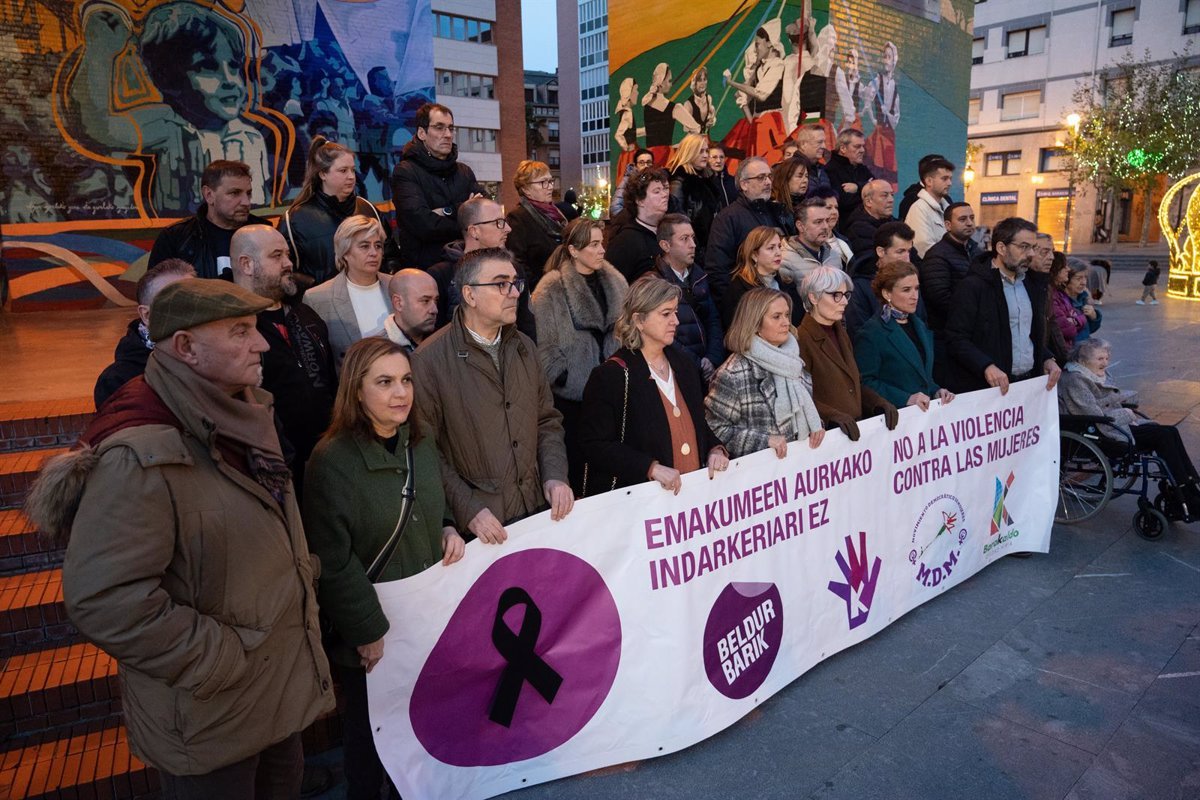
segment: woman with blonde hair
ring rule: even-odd
[[[519,198],[519,205],[506,215],[510,230],[506,245],[524,271],[531,292],[536,287],[542,276],[547,260],[563,240],[563,228],[567,221],[565,216],[553,201],[556,182],[545,162],[525,160],[519,164],[513,179]]]
[[[333,254],[338,272],[334,279],[315,287],[306,293],[304,300],[326,323],[335,366],[340,375],[343,359],[350,346],[361,339],[382,334],[386,320],[391,313],[390,276],[381,272],[386,236],[383,227],[377,219],[355,214],[343,221],[333,236]]]
[[[694,263],[702,267],[704,263],[704,253],[713,219],[720,208],[720,201],[711,178],[712,172],[708,167],[709,143],[707,137],[701,134],[688,134],[681,141],[667,163],[667,170],[670,175],[670,193],[679,212],[685,214],[692,222],[697,246]]]
[[[810,447],[820,446],[825,432],[811,395],[812,385],[791,326],[792,298],[785,293],[765,288],[754,288],[743,297],[724,341],[731,354],[715,374],[706,402],[708,421],[714,432],[726,445],[734,458],[770,447],[780,459],[787,455],[788,442],[807,439]]]
[[[787,274],[780,271],[782,264],[782,237],[777,229],[760,225],[751,230],[739,248],[733,277],[721,300],[721,317],[723,327],[728,331],[742,297],[754,288],[763,287],[779,291],[789,296],[792,302],[791,323],[798,326],[805,313],[797,287]]]
[[[604,259],[603,225],[600,221],[582,217],[565,225],[562,243],[553,252],[546,264],[546,273],[530,299],[537,321],[538,355],[554,395],[555,406],[562,414],[571,485],[578,495],[582,489],[583,464],[578,435],[581,403],[585,385],[593,369],[619,348],[613,331],[629,286],[624,277]]]
[[[622,346],[607,360],[593,370],[584,389],[579,440],[585,460],[586,492],[592,494],[653,480],[676,495],[682,487],[682,476],[707,465],[709,478],[728,467],[728,453],[706,421],[703,408],[703,377],[694,359],[673,344],[678,321],[677,310],[681,295],[680,288],[654,275],[644,275],[630,286],[615,326],[615,336]]]
[[[346,354],[345,367],[337,394],[330,428],[315,449],[306,467],[303,520],[310,551],[321,559],[318,600],[332,630],[325,638],[326,652],[342,690],[345,770],[348,798],[378,798],[387,779],[373,742],[367,706],[366,675],[384,656],[384,637],[390,626],[373,584],[412,576],[440,562],[450,566],[465,553],[465,543],[451,523],[440,475],[439,456],[434,438],[421,428],[416,413],[410,361],[402,346],[374,336],[354,344]]]
[[[317,285],[331,279],[337,273],[333,244],[334,233],[342,222],[351,216],[360,215],[374,219],[383,228],[385,241],[389,239],[388,228],[373,205],[356,193],[355,153],[342,145],[316,135],[309,150],[304,181],[300,192],[280,220],[279,228],[287,240],[294,271],[310,276]]]

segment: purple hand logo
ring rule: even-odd
[[[846,606],[849,628],[854,629],[867,621],[881,568],[881,559],[877,556],[868,568],[869,560],[865,538],[865,531],[859,531],[859,546],[856,552],[852,536],[845,536],[846,556],[839,551],[836,556],[836,560],[846,582],[831,581],[828,585],[828,590],[844,599]]]
[[[578,733],[599,709],[613,685],[621,655],[621,624],[616,604],[602,577],[590,564],[568,553],[550,549],[531,549],[499,558],[475,582],[455,610],[414,684],[409,712],[415,735],[430,755],[444,763],[459,767],[492,766],[534,758],[558,747]]]

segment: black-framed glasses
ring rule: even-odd
[[[514,288],[519,296],[524,290],[526,285],[526,280],[523,278],[517,278],[513,280],[502,280],[486,283],[468,283],[467,286],[476,287],[484,287],[489,286],[497,288],[502,295],[509,295]]]
[[[529,185],[539,186],[545,189],[553,188],[557,183],[556,179],[552,177],[548,177],[540,180],[531,181]]]
[[[769,172],[760,175],[750,176],[746,176],[743,180],[746,182],[763,182],[770,181],[772,177],[771,173]]]
[[[485,226],[490,224],[501,230],[509,226],[505,217],[501,217],[494,219],[476,222],[473,225]]]
[[[828,291],[824,293],[831,297],[836,303],[845,302],[849,302],[853,293],[853,290],[847,290],[845,291]]]

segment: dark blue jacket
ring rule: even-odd
[[[863,324],[854,343],[854,351],[863,384],[869,387],[898,407],[907,406],[910,395],[920,392],[932,397],[939,388],[934,382],[932,373],[934,361],[933,337],[925,323],[914,314],[910,316],[907,324],[912,325],[924,352],[920,353],[900,324],[894,321],[886,322],[877,314]]]
[[[656,269],[662,278],[682,289],[682,297],[677,311],[678,323],[674,344],[692,356],[698,366],[702,358],[708,358],[714,369],[724,361],[723,332],[718,311],[710,292],[708,278],[701,268],[692,266],[685,281],[681,281],[668,264],[660,257],[656,262]]]

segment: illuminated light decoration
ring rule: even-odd
[[[1139,148],[1128,151],[1126,158],[1126,162],[1132,167],[1141,171],[1156,171],[1163,160],[1163,154],[1148,152]]]
[[[1163,196],[1158,211],[1158,220],[1167,242],[1170,256],[1167,295],[1188,300],[1200,300],[1200,189],[1200,172],[1185,177],[1170,187]],[[1193,190],[1177,227],[1171,226],[1169,216],[1170,205],[1190,186]]]

